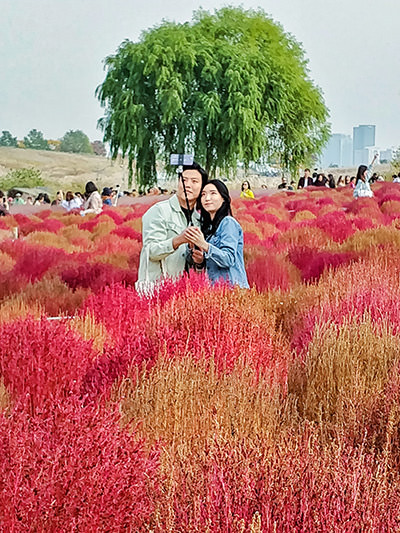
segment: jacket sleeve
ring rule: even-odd
[[[168,238],[167,223],[166,219],[157,205],[153,208],[143,215],[142,222],[143,246],[149,246],[149,259],[153,261],[160,261],[175,251],[172,242],[173,238]]]
[[[236,260],[236,254],[240,237],[240,225],[232,219],[225,218],[221,223],[217,231],[220,244],[217,246],[209,243],[209,249],[205,256],[206,260],[210,258],[220,267],[225,268],[229,268],[233,266]]]

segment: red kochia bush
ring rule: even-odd
[[[84,408],[75,401],[69,401],[62,403],[56,403],[47,410],[30,417],[16,406],[10,417],[0,416],[0,521],[2,531],[13,532],[31,531],[42,532],[131,532],[148,531],[154,506],[158,499],[157,486],[158,455],[154,452],[146,454],[142,445],[127,430],[121,429],[118,416],[101,409],[88,406]]]
[[[61,278],[70,288],[75,289],[78,287],[86,288],[90,288],[93,292],[97,292],[106,286],[116,283],[124,283],[128,285],[133,285],[137,279],[137,275],[135,271],[125,270],[115,267],[112,264],[98,263],[92,264],[85,264],[77,267],[64,270],[61,274]]]
[[[0,373],[7,388],[15,399],[19,399],[20,403],[25,403],[30,410],[43,407],[46,402],[51,404],[60,402],[79,392],[82,379],[94,357],[90,342],[84,340],[75,333],[67,329],[64,324],[43,318],[39,321],[29,318],[4,325],[0,329]]]
[[[346,264],[359,258],[355,252],[339,252],[319,251],[309,248],[301,247],[299,248],[294,248],[289,251],[289,259],[301,272],[304,281],[313,281],[318,279],[326,268],[331,267],[331,268]]]

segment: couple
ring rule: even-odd
[[[193,262],[197,270],[204,267],[212,283],[223,280],[235,285],[245,288],[249,287],[245,270],[243,256],[243,231],[238,222],[232,217],[229,192],[224,183],[218,180],[208,181],[207,173],[196,162],[189,166],[184,166],[178,182],[177,193],[168,200],[153,205],[143,216],[143,246],[140,258],[138,284],[153,282],[166,277],[173,278],[182,275],[187,267],[188,263]],[[189,206],[188,210],[185,194],[185,188]],[[200,211],[196,210],[196,205]]]

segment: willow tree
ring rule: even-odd
[[[134,161],[138,185],[152,185],[156,179],[156,161],[160,158],[168,159],[170,153],[189,152],[212,173],[217,169],[226,171],[237,168],[239,162],[245,165],[271,157],[278,157],[285,168],[293,170],[319,152],[327,140],[329,129],[327,122],[328,113],[320,90],[310,78],[304,53],[299,43],[262,11],[249,11],[239,8],[224,8],[212,14],[198,10],[190,23],[181,24],[166,22],[143,33],[138,42],[124,41],[115,54],[105,58],[106,78],[95,91],[106,114],[98,121],[104,132],[104,140],[109,142],[114,158],[120,151],[129,158],[130,180]]]

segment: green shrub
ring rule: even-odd
[[[42,177],[40,169],[28,168],[23,168],[21,169],[15,169],[10,171],[4,176],[0,178],[0,190],[9,190],[15,187],[20,187],[29,188],[46,185]]]

